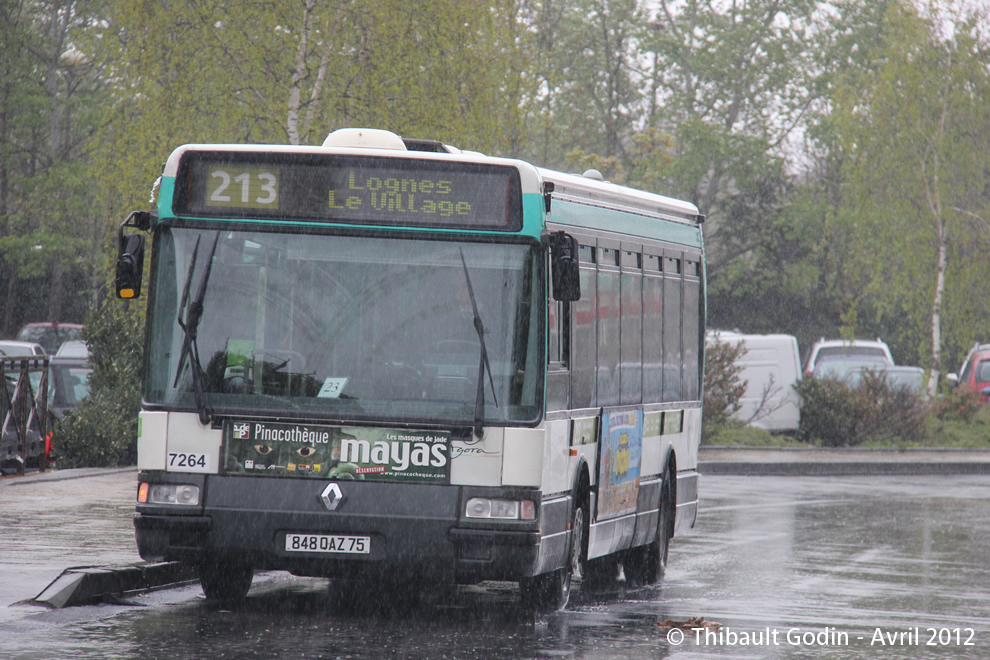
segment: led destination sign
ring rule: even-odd
[[[330,209],[359,212],[363,209],[371,209],[378,214],[404,213],[445,218],[457,216],[467,217],[472,215],[472,208],[491,206],[490,201],[478,195],[477,188],[461,174],[455,178],[449,175],[428,177],[404,176],[382,177],[379,171],[367,168],[349,168],[341,171],[346,176],[329,190],[328,205]]]
[[[518,174],[512,167],[498,165],[368,157],[323,157],[304,154],[276,154],[191,152],[185,156],[177,177],[175,211],[180,214],[233,218],[255,218],[378,225],[489,229],[509,231],[521,229],[521,197]]]

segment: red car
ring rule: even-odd
[[[83,325],[71,323],[49,322],[28,323],[28,324],[21,328],[17,337],[19,341],[35,342],[41,344],[47,354],[54,355],[64,342],[72,340],[82,340]]]
[[[958,376],[957,385],[978,392],[980,396],[981,401],[986,402],[990,399],[990,345],[980,345],[971,351],[963,365]]]

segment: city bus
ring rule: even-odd
[[[329,578],[346,590],[376,584],[517,582],[524,606],[550,612],[566,606],[574,575],[590,586],[621,580],[653,585],[662,579],[671,537],[696,523],[705,313],[703,218],[693,204],[604,182],[599,173],[566,174],[376,129],[344,129],[331,133],[321,147],[200,144],[181,146],[171,154],[157,183],[157,212],[134,212],[120,225],[115,287],[123,300],[140,297],[146,238],[151,237],[135,527],[141,558],[194,564],[208,601],[243,599],[258,569]]]

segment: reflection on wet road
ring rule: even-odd
[[[512,585],[485,585],[446,592],[428,588],[420,595],[389,592],[342,594],[323,581],[279,575],[254,587],[246,603],[233,610],[216,609],[197,598],[127,610],[113,618],[68,624],[46,631],[46,651],[15,657],[136,658],[581,658],[749,657],[754,658],[847,658],[990,657],[990,478],[982,476],[841,478],[707,476],[701,484],[702,508],[696,530],[675,540],[664,587],[626,591],[621,583],[609,594],[587,594],[577,587],[567,611],[541,619],[521,614]],[[694,616],[723,625],[718,631],[668,629],[660,625],[666,619],[682,623]]]
[[[917,477],[895,476],[870,478],[744,477],[709,477],[704,481],[705,507],[699,533],[680,542],[664,595],[664,607],[682,614],[703,614],[724,624],[724,630],[776,632],[780,645],[759,646],[752,657],[844,657],[879,654],[883,657],[990,657],[990,518],[987,514],[990,481],[985,477]],[[681,646],[710,654],[733,655],[744,649],[685,643]],[[809,632],[813,643],[804,643]]]

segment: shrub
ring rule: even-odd
[[[742,367],[736,364],[737,359],[744,353],[745,349],[742,345],[717,341],[707,345],[705,355],[702,442],[706,440],[728,424],[732,415],[740,409],[740,400],[746,389],[746,381],[742,381],[739,377]]]
[[[930,409],[924,399],[907,388],[890,386],[884,375],[867,372],[861,384],[856,389],[834,379],[804,379],[794,386],[802,400],[799,438],[805,442],[830,447],[853,446],[868,442],[884,443],[893,440],[909,443],[917,443],[923,440]]]
[[[949,387],[937,400],[934,406],[934,414],[941,422],[952,421],[971,422],[977,413],[984,408],[986,404],[982,403],[978,393],[971,389],[964,387]]]
[[[802,401],[798,436],[802,440],[811,444],[818,442],[827,447],[847,446],[858,443],[857,436],[857,428],[861,419],[868,413],[869,405],[865,397],[855,390],[833,379],[822,379],[806,378],[797,382],[794,386]]]
[[[924,438],[924,430],[931,408],[921,394],[902,386],[893,386],[888,382],[885,374],[868,370],[864,372],[863,381],[857,389],[864,395],[870,407],[858,430],[861,441],[871,441],[880,442],[894,440],[903,443],[920,443]]]
[[[83,334],[90,351],[90,359],[93,370],[90,379],[90,393],[75,409],[56,422],[53,435],[58,468],[89,467],[111,467],[135,464],[138,415],[141,402],[140,390],[143,344],[143,321],[139,313],[116,300],[111,300],[89,313]]]

